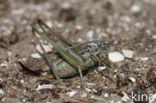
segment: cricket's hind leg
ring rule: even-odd
[[[52,75],[59,81],[60,81],[60,79],[53,70],[53,67],[48,57],[44,48],[41,43],[34,30],[33,29],[32,27],[32,32],[33,34],[36,38],[39,43],[40,46],[42,51],[43,51],[43,55],[40,56],[42,56],[49,67],[49,69]]]
[[[76,44],[66,39],[60,35],[59,35],[56,33],[46,24],[40,19],[38,19],[37,22],[40,27],[45,34],[47,34],[46,30],[44,29],[47,29],[49,33],[57,38],[64,46],[65,47],[74,46],[72,45]],[[52,39],[52,41],[53,41],[53,40]]]

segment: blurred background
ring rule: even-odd
[[[155,14],[156,14],[155,7],[156,3],[155,0],[117,0],[119,1],[113,0],[91,0],[87,1],[79,0],[24,0],[1,0],[0,3],[0,47],[4,48],[8,48],[8,46],[17,44],[21,44],[20,42],[27,40],[31,40],[32,35],[30,31],[31,31],[31,25],[36,19],[41,18],[50,26],[56,29],[56,32],[75,42],[84,42],[89,40],[98,39],[106,39],[110,41],[114,44],[123,41],[128,41],[124,43],[126,43],[130,46],[139,45],[134,41],[137,39],[141,40],[141,38],[150,42],[152,40],[146,40],[154,38],[156,33],[155,29],[156,25]]]
[[[84,42],[94,40],[108,40],[110,43],[110,50],[113,54],[115,51],[119,53],[114,54],[109,56],[116,55],[119,57],[119,60],[111,60],[113,58],[109,57],[113,64],[113,62],[124,61],[114,66],[116,69],[123,68],[130,68],[130,66],[143,72],[143,76],[149,68],[156,67],[156,27],[156,0],[0,0],[0,58],[1,70],[3,82],[1,83],[0,87],[4,91],[1,94],[0,98],[3,102],[7,102],[11,101],[18,102],[22,101],[23,102],[29,101],[40,102],[41,97],[32,98],[35,96],[40,95],[43,93],[32,94],[30,88],[34,86],[34,88],[38,85],[29,85],[32,81],[27,81],[26,83],[28,90],[24,89],[27,96],[23,101],[24,95],[22,89],[23,87],[18,86],[18,82],[17,84],[11,81],[18,81],[21,83],[23,77],[21,72],[20,77],[16,73],[20,71],[13,65],[8,65],[7,63],[13,64],[12,56],[13,57],[23,58],[27,60],[31,54],[34,50],[34,46],[37,44],[31,32],[31,26],[39,17],[57,32],[57,33],[74,42]],[[42,98],[55,98],[54,94],[49,97],[48,94]],[[32,77],[25,78],[24,80],[31,79],[33,80]],[[97,83],[98,88],[104,88]],[[12,95],[17,93],[18,97]],[[114,99],[108,99],[109,102]],[[62,94],[68,90],[61,92]],[[72,87],[67,89],[72,90]],[[44,102],[48,100],[47,99],[42,101]],[[74,79],[68,81],[74,81]],[[8,82],[8,84],[4,83]],[[15,68],[17,69],[10,69]]]

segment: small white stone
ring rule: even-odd
[[[126,58],[133,58],[134,52],[131,50],[123,49],[122,52]]]
[[[94,31],[91,30],[86,33],[88,34],[86,34],[89,39],[92,39],[94,34]]]
[[[140,12],[141,9],[140,6],[136,5],[134,5],[131,7],[131,11],[135,13]]]
[[[110,103],[115,103],[114,100],[111,100]]]
[[[105,93],[104,96],[105,97],[107,98],[109,95],[108,93]]]
[[[156,99],[156,94],[155,95],[154,93],[153,98]]]
[[[69,2],[64,2],[63,4],[62,2],[62,6],[61,4],[62,8],[63,8],[67,9],[71,7],[69,6],[71,6]]]
[[[7,51],[8,56],[11,56],[12,54],[12,52],[11,51]]]
[[[50,27],[54,26],[53,25],[51,21],[47,21],[46,24]]]
[[[70,91],[72,92],[67,92],[67,96],[68,95],[71,97],[75,95],[76,93],[77,95],[77,91]]]
[[[86,83],[86,84],[92,86],[97,84],[91,83]]]
[[[22,58],[21,61],[26,61],[27,59],[26,58]]]
[[[129,78],[134,84],[136,81],[137,80],[133,77],[129,77]]]
[[[86,93],[87,92],[91,92],[91,89],[87,88],[85,88]]]
[[[156,39],[156,35],[153,35],[152,38],[155,39]]]
[[[0,90],[0,94],[4,94],[4,92],[1,88]]]
[[[77,88],[80,88],[82,86],[77,86]]]
[[[24,82],[23,78],[22,80],[19,81],[23,84]]]
[[[31,57],[36,59],[40,59],[42,57],[38,54],[40,53],[35,53],[31,54]]]
[[[44,48],[46,53],[47,53],[52,51],[52,47],[49,43],[49,45],[43,45],[42,43],[43,48]],[[39,44],[37,45],[36,46],[36,50],[41,53],[43,54],[43,52]]]
[[[97,90],[96,89],[92,89],[93,92],[97,93]]]
[[[82,28],[82,26],[81,25],[77,25],[74,27],[78,30],[81,30]]]
[[[155,101],[156,99],[156,93],[154,94],[152,95],[154,96],[152,96]]]
[[[80,38],[77,39],[78,42],[82,42],[83,40]]]
[[[145,27],[145,23],[143,22],[137,22],[134,24],[137,28],[141,28]]]
[[[129,23],[130,21],[131,23],[131,18],[129,16],[126,16],[122,17],[123,20]]]
[[[63,24],[62,23],[58,23],[57,26],[58,28],[62,28],[63,26]]]
[[[106,67],[105,66],[101,66],[97,68],[99,69],[97,70],[101,71],[106,69]]]
[[[149,60],[149,57],[141,57],[140,59],[141,61],[145,61]]]
[[[109,56],[109,60],[111,60],[113,62],[120,62],[124,60],[124,56],[120,53],[115,51],[116,52],[110,52],[108,56]]]
[[[54,85],[50,84],[46,84],[42,85],[37,85],[39,86],[35,89],[38,91],[42,89],[50,89],[54,88]]]
[[[121,101],[117,101],[117,103],[124,103]]]
[[[81,95],[82,98],[86,98],[88,95],[86,92]]]
[[[101,29],[99,28],[97,28],[96,31],[98,33],[100,33]]]
[[[26,99],[22,99],[23,102],[26,102]]]
[[[101,32],[100,34],[99,32],[98,38],[101,39],[103,37],[108,37],[108,34],[107,34],[103,32]]]
[[[0,63],[0,67],[7,67],[7,62],[5,61],[2,63]]]

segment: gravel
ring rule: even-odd
[[[156,57],[155,53],[156,49],[156,21],[155,17],[156,11],[156,0],[43,0],[1,0],[0,3],[0,71],[0,77],[2,80],[0,83],[0,89],[2,94],[0,94],[0,102],[4,103],[8,103],[12,102],[17,103],[44,103],[48,102],[55,103],[74,102],[79,103],[83,102],[96,103],[121,103],[122,99],[122,93],[123,91],[128,95],[124,98],[130,97],[131,91],[137,87],[146,87],[144,90],[154,95],[155,85],[151,83],[156,83],[155,79]],[[84,42],[94,40],[106,40],[110,42],[110,51],[109,56],[111,67],[104,67],[102,64],[101,67],[95,66],[84,73],[83,78],[87,85],[82,89],[79,75],[69,78],[62,79],[60,84],[53,78],[37,77],[22,70],[17,61],[20,60],[25,66],[35,70],[42,70],[46,71],[48,67],[42,58],[36,59],[31,57],[31,54],[38,52],[43,53],[39,47],[35,47],[39,44],[31,33],[32,25],[36,24],[37,18],[41,18],[46,23],[54,29],[56,33],[73,42]],[[43,40],[41,41],[46,50],[47,54],[52,58],[49,59],[56,59],[52,56],[56,51],[54,48]],[[78,92],[71,97],[66,93],[76,91]],[[58,41],[55,37],[51,36],[51,39],[54,39],[54,42],[58,43]],[[106,93],[110,94],[107,98],[103,97]],[[89,89],[90,92],[86,92],[85,88]],[[93,91],[97,89],[97,93]],[[37,30],[40,27],[36,26]],[[46,85],[53,85],[52,87]],[[130,81],[130,77],[132,77]]]
[[[110,52],[108,56],[109,56],[109,59],[113,62],[120,62],[124,60],[125,59],[123,55],[120,53],[116,51],[112,52]]]
[[[124,49],[122,51],[123,55],[127,58],[133,58],[134,52],[135,51]]]

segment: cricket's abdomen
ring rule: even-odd
[[[58,77],[61,78],[66,78],[74,76],[77,74],[78,74],[78,70],[66,62],[67,61],[59,60],[61,61],[57,61],[57,63],[53,63],[53,70]]]

